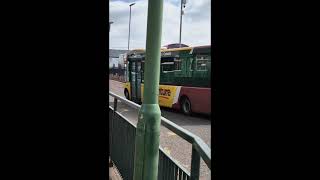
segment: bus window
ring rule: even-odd
[[[181,71],[182,62],[180,58],[176,58],[174,59],[174,63],[175,69],[173,70],[177,71]]]
[[[208,56],[197,56],[196,59],[196,67],[197,71],[207,71],[207,64],[209,60]]]
[[[128,77],[127,79],[128,73],[127,72],[128,68],[126,63],[124,63],[124,81],[127,82],[128,81]]]
[[[127,82],[128,82],[131,80],[130,75],[131,77],[130,72],[131,65],[129,61],[127,61],[126,68],[126,74]]]
[[[143,60],[141,63],[141,81],[144,82],[144,66],[145,62]]]
[[[161,64],[162,68],[162,72],[165,73],[169,72],[173,72],[174,68],[174,62],[164,62],[162,63]]]
[[[189,68],[190,66],[190,71],[192,71],[196,68],[194,68],[195,64],[194,58],[190,58],[190,64]]]

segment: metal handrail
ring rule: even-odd
[[[169,159],[180,169],[186,174],[189,176],[190,176],[190,172],[187,171],[189,170],[187,170],[177,161],[171,157],[170,156],[163,148],[159,147],[159,148],[163,154],[165,154],[167,157]],[[109,108],[114,112],[128,123],[133,127],[136,128],[137,126],[135,124],[128,120],[128,118],[127,118],[118,112],[115,112],[113,107],[109,105]]]
[[[210,170],[211,170],[211,150],[210,148],[201,138],[187,130],[181,127],[165,118],[161,116],[161,124],[187,141],[192,144],[195,149],[199,154],[202,158]],[[135,109],[139,110],[141,106],[142,105],[137,104],[118,95],[114,93],[109,91],[109,95],[124,102],[126,104]]]

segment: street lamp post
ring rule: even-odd
[[[182,15],[184,14],[183,11],[183,6],[185,9],[185,6],[187,2],[186,0],[181,0],[181,4],[180,15],[180,27],[179,42],[179,47],[181,47],[181,39],[182,25]]]
[[[143,102],[139,111],[137,127],[136,131],[135,148],[134,171],[134,180],[157,180],[158,174],[159,150],[160,127],[161,119],[161,113],[158,102],[160,72],[160,55],[161,41],[163,6],[163,0],[149,0],[148,3],[147,30],[145,65],[144,90],[143,95]]]
[[[135,6],[135,3],[133,3],[129,5],[130,9],[129,20],[129,29],[128,42],[128,51],[129,51],[130,37],[130,31],[131,17],[131,8],[134,4]]]

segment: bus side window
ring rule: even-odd
[[[174,70],[174,62],[165,62],[161,63],[162,68],[162,72],[164,73],[171,72]]]
[[[194,58],[190,58],[190,71],[193,71],[194,69],[195,63]]]
[[[144,61],[142,61],[141,64],[141,82],[144,82]]]
[[[196,59],[196,67],[197,71],[207,71],[207,66],[208,60],[209,62],[208,56],[197,56]]]
[[[180,58],[174,58],[174,63],[175,69],[173,70],[177,71],[181,71],[182,62]]]

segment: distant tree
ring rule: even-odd
[[[119,63],[118,65],[118,69],[122,69],[122,65]]]

